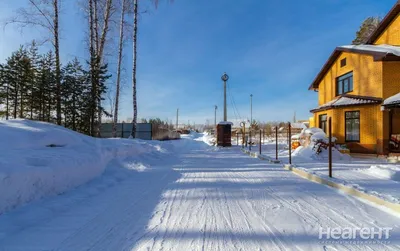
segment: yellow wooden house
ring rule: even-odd
[[[399,0],[382,21],[377,29],[370,37],[367,43],[363,45],[354,45],[340,46],[335,49],[308,89],[318,92],[318,107],[312,110],[313,116],[309,123],[321,128],[327,132],[328,117],[332,117],[332,132],[339,144],[346,144],[351,152],[385,154],[400,153],[400,0]]]

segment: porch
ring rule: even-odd
[[[392,155],[400,155],[400,93],[397,94],[385,100],[382,106],[384,111],[387,111],[389,114],[389,121],[388,125],[389,129],[389,139],[388,146],[389,154]]]

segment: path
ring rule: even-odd
[[[100,179],[63,195],[44,200],[16,210],[0,217],[0,250],[175,250],[400,250],[400,218],[363,203],[354,198],[341,194],[329,188],[302,179],[283,169],[278,165],[270,165],[245,155],[237,148],[217,150],[202,143],[185,139],[171,144],[185,144],[177,149],[175,162],[156,166],[144,172],[135,172],[126,177],[117,173],[107,173]],[[319,243],[318,234],[320,227],[393,227],[390,244],[369,246],[363,245],[326,245]]]

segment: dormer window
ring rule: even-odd
[[[344,94],[353,91],[353,72],[351,72],[337,78],[336,85],[336,96]]]

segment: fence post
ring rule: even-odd
[[[292,162],[292,152],[291,154],[292,149],[291,134],[291,124],[289,121],[288,126],[289,142],[289,163],[291,166]]]
[[[242,142],[242,148],[246,147],[245,146],[245,136],[246,132],[245,127],[245,123],[243,123],[243,127]]]
[[[259,153],[261,156],[262,152],[262,130],[260,130],[260,135],[259,139],[260,137],[259,148]]]
[[[275,127],[276,137],[276,160],[278,160],[278,126]]]
[[[263,128],[262,133],[262,140],[264,144],[265,142],[265,131]]]
[[[331,117],[328,118],[329,134],[329,147],[328,145],[329,149],[329,177],[332,178],[332,122]]]
[[[251,146],[252,142],[251,137],[251,130],[249,130],[249,151],[251,151]]]
[[[237,143],[237,147],[238,145],[238,133],[236,133]]]
[[[121,123],[122,127],[121,136],[121,138],[124,138],[124,123]]]

